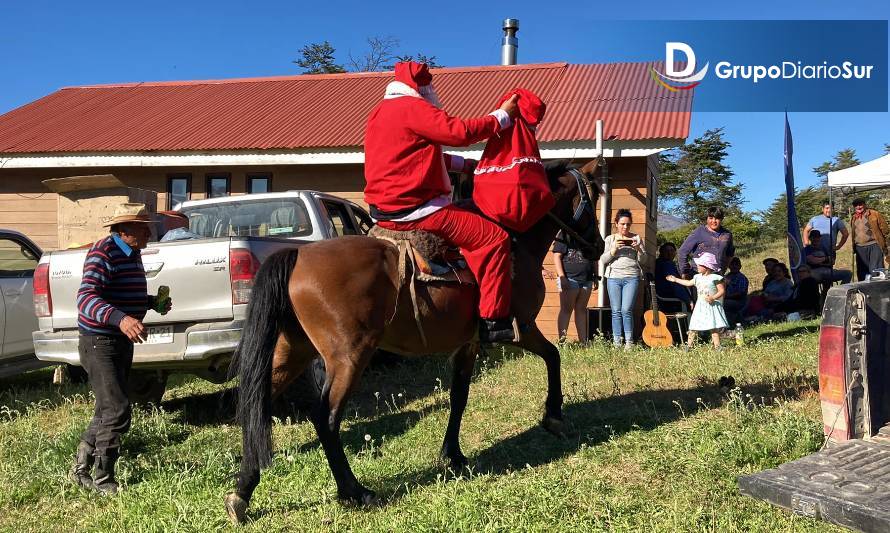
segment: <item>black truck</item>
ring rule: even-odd
[[[820,451],[772,469],[739,478],[738,483],[743,493],[800,514],[865,532],[890,532],[890,343],[890,280],[873,280],[832,287],[826,295],[819,341],[819,389],[826,444]]]

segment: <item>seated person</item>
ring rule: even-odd
[[[740,322],[743,315],[743,311],[748,302],[749,281],[745,275],[741,273],[741,260],[737,257],[733,257],[729,262],[728,267],[729,271],[725,276],[724,281],[726,290],[723,304],[724,310],[731,325],[737,322]]]
[[[772,278],[772,272],[775,265],[779,263],[777,259],[769,257],[762,261],[765,271],[766,275],[762,281],[761,290],[765,289],[767,285]]]
[[[821,315],[819,287],[819,282],[812,275],[810,266],[802,265],[797,269],[798,277],[798,282],[795,286],[791,298],[787,301],[776,306],[775,311],[784,313],[798,312],[804,315]]]
[[[655,262],[655,288],[657,296],[664,298],[678,299],[685,303],[687,312],[691,307],[691,297],[689,291],[681,285],[667,281],[666,276],[671,275],[680,278],[679,270],[675,261],[677,249],[674,243],[669,242],[661,245],[658,256]],[[681,302],[667,301],[669,302],[659,302],[660,309],[664,312],[671,313],[683,311]]]
[[[790,300],[793,295],[794,289],[787,266],[783,263],[777,263],[774,265],[765,287],[759,294],[753,295],[750,298],[747,310],[747,314],[763,318],[769,318],[774,312],[776,307]]]
[[[811,243],[804,247],[805,262],[810,267],[811,275],[817,282],[830,282],[839,281],[843,283],[849,283],[852,279],[852,271],[843,269],[832,269],[834,258],[827,254],[821,243],[822,237],[820,230],[811,230],[808,236]]]

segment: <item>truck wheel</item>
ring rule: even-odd
[[[129,376],[128,389],[128,395],[131,403],[145,406],[149,404],[159,405],[164,394],[166,387],[168,374],[158,371],[131,371]]]
[[[285,394],[285,399],[299,409],[308,409],[316,404],[321,395],[326,378],[326,371],[323,359],[320,357],[316,357],[312,361],[302,375],[297,378],[288,389]]]

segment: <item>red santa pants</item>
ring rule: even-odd
[[[422,219],[405,222],[383,221],[377,222],[382,228],[393,230],[424,230],[439,236],[460,248],[479,284],[480,292],[479,312],[482,318],[491,319],[508,317],[510,309],[511,285],[510,279],[511,263],[509,235],[498,225],[477,214],[459,208],[453,205],[449,205]]]

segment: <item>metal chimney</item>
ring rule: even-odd
[[[516,34],[519,29],[519,19],[508,18],[503,21],[503,27],[504,35],[502,45],[501,65],[515,65],[517,61],[518,40]]]

